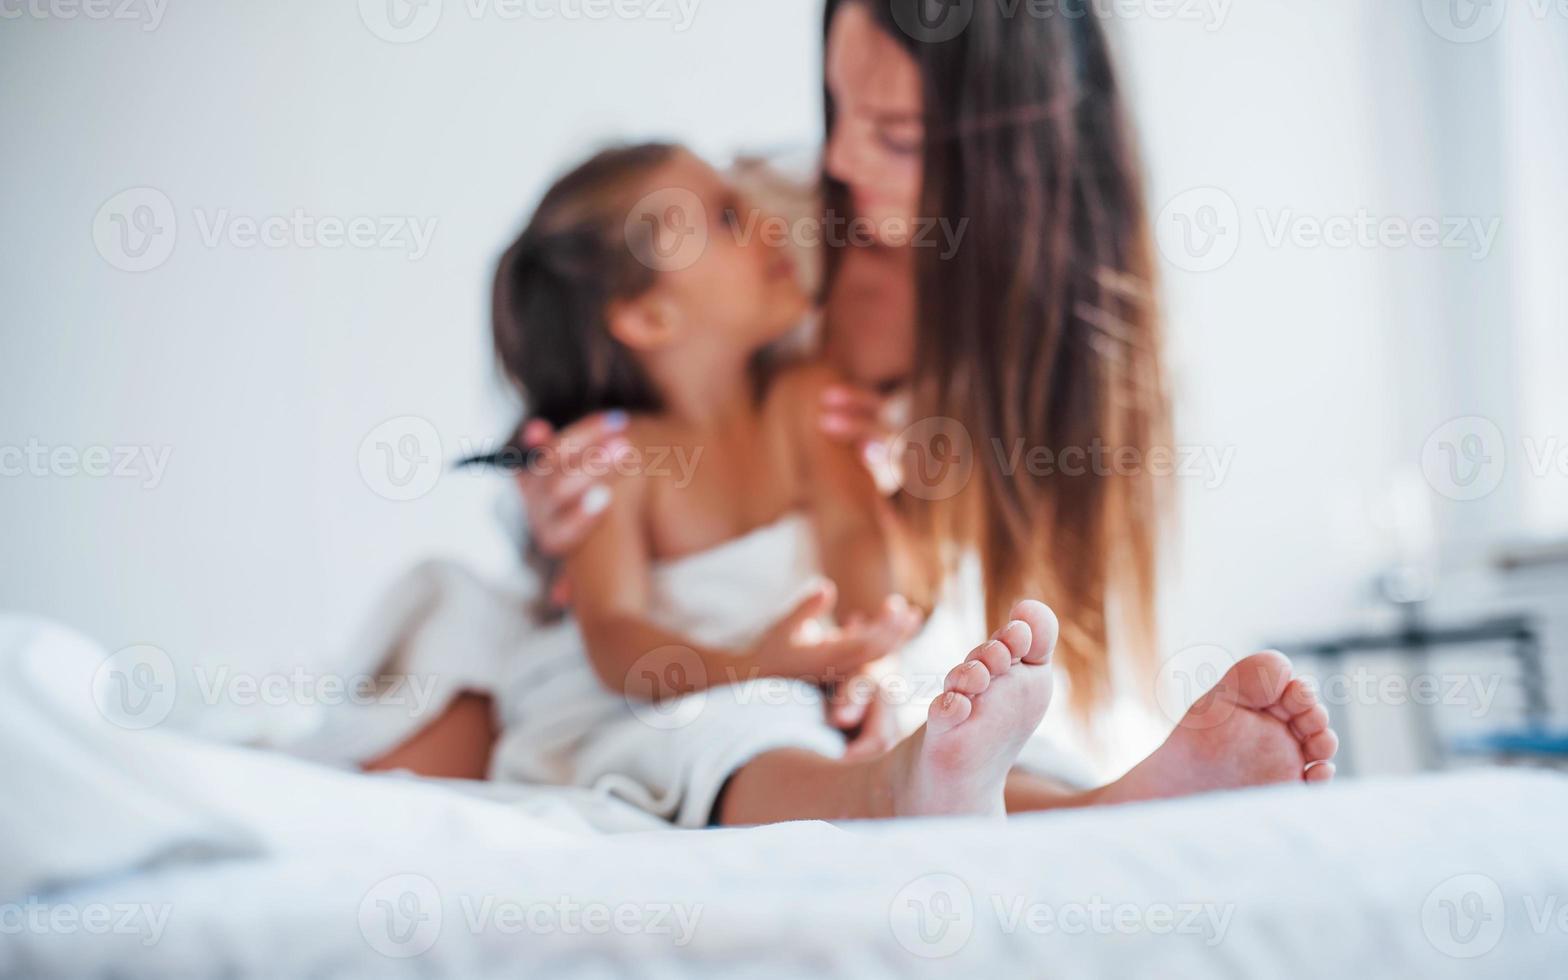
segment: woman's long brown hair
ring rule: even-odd
[[[1149,471],[1150,450],[1171,446],[1152,247],[1132,133],[1102,23],[1091,8],[973,2],[967,26],[950,41],[917,41],[897,25],[912,24],[919,0],[827,0],[826,24],[845,3],[860,3],[920,64],[926,120],[922,214],[966,223],[959,247],[946,259],[937,248],[917,249],[916,417],[951,417],[969,434],[974,454],[973,478],[949,500],[905,500],[930,543],[944,552],[978,551],[984,570],[988,617],[997,626],[1015,599],[1033,595],[1053,605],[1063,625],[1057,659],[1071,678],[1074,706],[1085,719],[1112,694],[1111,643],[1145,665],[1154,659],[1158,545],[1166,512],[1164,483]],[[852,214],[847,188],[824,174],[825,207],[832,216]],[[1049,449],[1057,463],[1030,470],[1028,452]],[[844,250],[828,249],[826,283],[830,289]],[[828,93],[825,120],[831,136],[835,109]],[[1063,449],[1085,464],[1061,465]]]

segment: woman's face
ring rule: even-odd
[[[880,244],[898,245],[908,240],[920,204],[924,135],[922,90],[918,65],[910,54],[881,28],[861,3],[844,3],[831,21],[825,56],[826,85],[834,103],[835,117],[825,156],[828,174],[849,187],[854,216],[870,223],[869,231]]]

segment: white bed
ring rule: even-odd
[[[0,753],[7,784],[0,824],[0,975],[9,977],[406,976],[1140,976],[1561,976],[1568,960],[1568,778],[1503,770],[1405,781],[1251,791],[1168,803],[1015,818],[1005,823],[961,820],[848,825],[797,823],[749,830],[670,831],[619,805],[573,792],[363,776],[273,754],[206,743],[161,730],[128,731],[109,725],[91,705],[92,673],[102,654],[76,635],[35,623],[0,620]]]

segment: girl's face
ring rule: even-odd
[[[860,2],[843,3],[831,22],[825,56],[826,85],[835,107],[834,125],[826,147],[825,166],[830,176],[848,186],[856,217],[870,222],[869,232],[882,244],[896,245],[908,240],[920,203],[924,138],[922,86],[918,66],[913,57],[883,30]]]
[[[639,238],[649,237],[644,257],[660,274],[652,294],[673,307],[686,337],[707,345],[733,343],[738,351],[749,353],[784,335],[806,315],[810,303],[799,281],[796,264],[788,251],[781,220],[747,201],[714,169],[690,153],[680,152],[647,181],[629,221],[641,226]]]

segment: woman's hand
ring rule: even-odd
[[[822,391],[818,426],[830,438],[853,446],[872,475],[879,490],[885,496],[891,496],[900,489],[902,476],[898,467],[898,454],[893,451],[900,421],[897,417],[903,407],[894,399],[863,388],[842,384],[829,386]]]
[[[840,683],[860,672],[861,668],[895,651],[918,629],[921,616],[906,603],[890,603],[875,620],[859,621],[839,627],[823,626],[819,619],[830,613],[837,600],[837,589],[827,580],[772,627],[746,652],[747,666],[758,676],[771,676],[803,680],[825,685]]]
[[[523,428],[523,444],[535,461],[514,475],[523,498],[532,542],[541,554],[553,558],[572,553],[610,503],[610,490],[600,466],[584,466],[585,459],[614,461],[632,449],[624,436],[627,420],[623,412],[610,412],[584,418],[558,433],[545,420],[532,420]],[[588,456],[590,449],[600,449]]]

